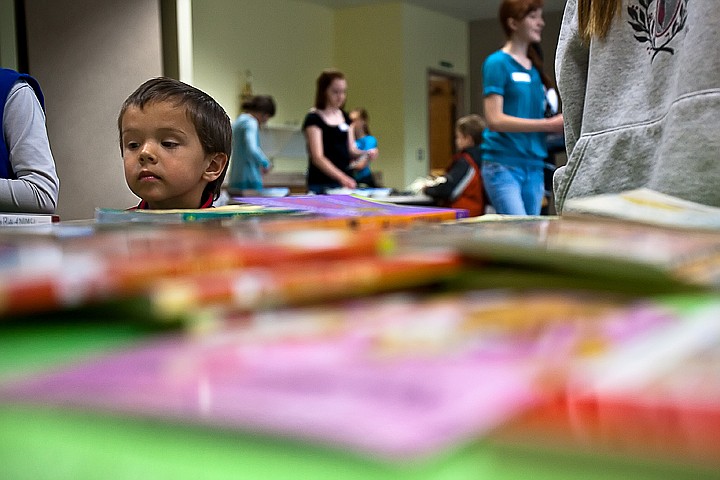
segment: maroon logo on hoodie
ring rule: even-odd
[[[634,37],[638,42],[645,43],[652,62],[662,52],[673,55],[675,50],[669,45],[679,32],[684,29],[687,18],[687,0],[638,0],[637,4],[628,6],[627,10],[629,18],[628,23],[634,31]],[[654,4],[654,9],[650,6]]]

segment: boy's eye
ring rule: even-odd
[[[126,142],[126,148],[129,150],[133,150],[138,148],[140,143],[131,141],[130,142]]]
[[[168,148],[174,148],[180,145],[179,144],[179,143],[173,141],[169,141],[169,140],[167,141],[163,141],[162,143],[163,147]]]

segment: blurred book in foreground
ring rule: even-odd
[[[682,321],[669,323],[592,358],[577,362],[570,369],[565,385],[543,403],[525,413],[496,432],[493,440],[498,443],[532,448],[543,451],[591,454],[628,460],[713,468],[716,473],[720,463],[720,443],[716,440],[720,426],[720,304],[717,299],[709,298],[682,312]]]
[[[720,232],[682,230],[663,228],[618,220],[597,222],[591,218],[563,217],[534,217],[489,221],[435,225],[422,232],[408,232],[409,243],[432,244],[440,242],[454,247],[468,258],[485,264],[502,265],[538,269],[586,278],[592,278],[609,285],[618,282],[630,287],[634,284],[641,286],[653,286],[660,290],[677,289],[718,289],[720,285]]]
[[[297,214],[300,210],[291,208],[269,207],[254,205],[226,205],[213,208],[199,209],[138,210],[126,210],[102,208],[95,208],[95,220],[100,223],[134,223],[141,222],[164,223],[176,223],[227,219],[231,218],[291,214]]]
[[[355,195],[301,195],[280,198],[250,197],[237,197],[232,200],[240,204],[296,209],[315,215],[314,219],[307,220],[321,225],[346,226],[353,228],[361,228],[366,226],[386,228],[393,227],[403,227],[418,222],[434,222],[451,221],[468,216],[467,210],[459,209],[398,205]]]
[[[22,402],[148,416],[175,422],[197,423],[314,442],[382,459],[409,460],[444,454],[481,437],[541,401],[547,389],[562,383],[566,369],[579,359],[600,355],[676,320],[662,305],[646,303],[624,304],[610,298],[542,291],[520,295],[502,291],[477,291],[433,296],[398,294],[306,308],[220,315],[194,332],[151,340],[128,349],[20,379],[15,378],[0,386],[0,402]]]
[[[5,299],[0,305],[0,315],[35,313],[80,306],[101,301],[138,297],[147,298],[155,288],[170,282],[203,278],[202,291],[231,287],[225,280],[231,277],[238,280],[233,285],[240,288],[239,279],[246,279],[248,300],[264,278],[297,278],[303,274],[322,278],[324,282],[295,286],[293,299],[312,289],[331,292],[330,277],[325,272],[331,264],[339,282],[343,277],[343,262],[354,265],[356,273],[396,272],[395,276],[402,274],[401,267],[410,263],[392,260],[393,241],[391,233],[378,231],[352,232],[345,230],[292,230],[255,238],[258,232],[243,233],[234,229],[210,225],[150,225],[113,228],[76,238],[34,237],[5,235],[0,238],[0,296]],[[456,256],[446,255],[441,262],[431,257],[417,259],[413,264],[418,267],[436,265],[438,273],[456,270],[459,262]],[[433,275],[418,275],[417,281],[432,281]],[[380,261],[383,267],[375,271],[372,266],[374,261]],[[374,289],[385,288],[378,279]],[[358,276],[356,286],[362,285],[363,277]],[[409,268],[407,276],[420,270]],[[365,284],[373,283],[365,277]]]
[[[685,200],[645,188],[616,193],[567,199],[563,211],[563,215],[580,215],[613,218],[667,227],[708,230],[720,230],[720,208],[710,206]]]

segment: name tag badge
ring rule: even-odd
[[[514,82],[518,82],[529,83],[531,82],[531,78],[529,73],[524,72],[513,72],[511,77]]]
[[[338,127],[342,132],[347,132],[349,129],[349,125],[345,122],[342,123],[338,125]]]

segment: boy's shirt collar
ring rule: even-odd
[[[213,208],[213,194],[211,193],[204,198],[202,203],[200,207],[197,207],[200,209]],[[136,207],[132,207],[127,210],[148,210],[148,201],[142,200]]]

